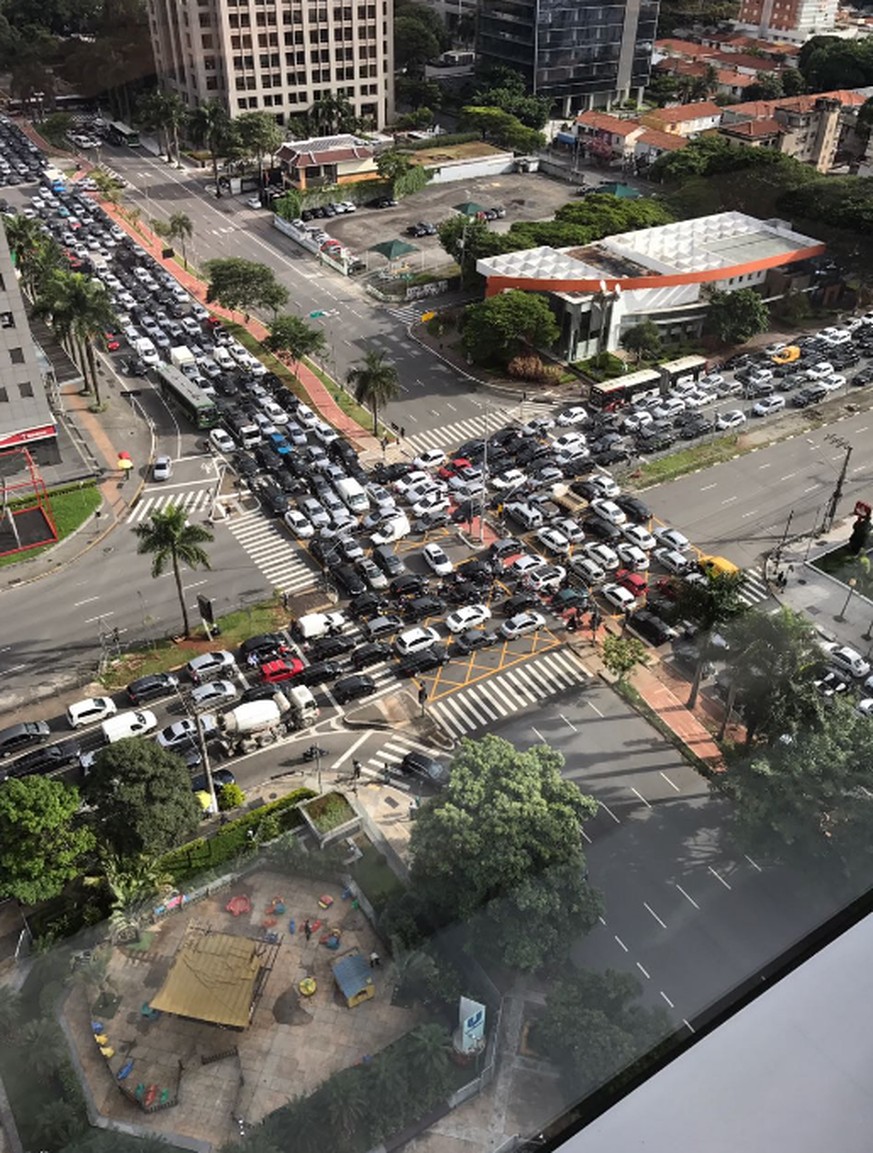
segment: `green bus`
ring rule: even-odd
[[[175,366],[163,365],[156,370],[161,395],[168,404],[182,411],[192,424],[199,429],[211,429],[219,424],[219,414],[212,400],[201,387],[192,381]]]
[[[130,127],[121,121],[110,123],[107,130],[107,135],[110,143],[117,145],[122,145],[130,147],[138,147],[140,143],[139,135],[138,131]]]

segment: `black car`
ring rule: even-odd
[[[519,591],[502,602],[500,606],[500,611],[503,616],[510,617],[514,616],[531,608],[537,609],[541,607],[541,603],[538,597],[530,591]]]
[[[436,644],[429,648],[419,652],[407,655],[396,664],[396,671],[398,676],[414,677],[433,671],[448,662],[449,658],[444,646]]]
[[[456,583],[467,581],[482,585],[490,585],[493,577],[493,573],[490,564],[474,558],[463,562],[456,567],[452,576]]]
[[[126,375],[140,378],[146,376],[148,372],[148,367],[145,362],[137,358],[122,358],[119,362],[119,367],[121,372]]]
[[[714,429],[714,423],[712,419],[700,413],[694,413],[693,418],[683,423],[679,431],[680,439],[692,439],[710,432]]]
[[[444,786],[448,781],[451,770],[445,765],[417,749],[408,753],[403,759],[399,766],[401,773],[420,777],[426,781],[439,787]]]
[[[307,665],[294,679],[296,684],[307,686],[317,686],[335,680],[341,673],[342,667],[339,662],[332,660],[324,660]]]
[[[623,535],[619,527],[598,516],[590,516],[584,520],[583,525],[586,535],[594,537],[607,543],[621,540]]]
[[[393,578],[390,583],[390,594],[394,597],[419,596],[425,593],[428,587],[428,581],[426,577],[413,573],[404,573]]]
[[[258,489],[258,496],[264,506],[275,516],[283,516],[290,506],[290,497],[275,483],[267,482],[261,484]]]
[[[33,750],[11,762],[6,771],[10,777],[19,777],[34,773],[45,773],[65,768],[77,763],[81,752],[81,746],[76,739],[68,739],[57,743]]]
[[[404,606],[404,617],[407,622],[416,622],[441,613],[446,607],[443,599],[430,593],[414,598]]]
[[[647,641],[656,647],[675,637],[675,631],[664,621],[654,613],[645,608],[641,608],[632,614],[629,619],[630,628]]]
[[[373,478],[380,483],[390,483],[400,479],[409,473],[413,471],[415,466],[411,462],[399,461],[388,464],[377,464],[373,470]]]
[[[140,677],[127,685],[126,690],[128,698],[133,705],[139,705],[148,701],[164,697],[175,691],[178,685],[178,681],[176,677],[168,673],[157,673]]]
[[[251,655],[257,656],[259,664],[263,663],[273,655],[285,652],[287,648],[285,639],[282,635],[274,633],[255,635],[241,643],[239,650],[241,661],[246,662]]]
[[[495,560],[503,560],[509,557],[521,554],[524,550],[524,546],[518,539],[509,537],[501,539],[493,542],[489,548],[488,555]]]
[[[330,635],[313,641],[308,647],[308,656],[312,662],[330,660],[344,655],[353,649],[356,643],[353,637],[345,635]]]
[[[349,604],[350,615],[357,620],[383,614],[391,610],[390,602],[375,592],[367,591],[354,597]]]
[[[795,407],[802,408],[820,402],[826,398],[828,394],[828,389],[823,385],[819,383],[815,383],[807,386],[799,391],[793,398],[792,402]]]
[[[257,475],[259,471],[259,467],[255,459],[248,453],[241,452],[236,454],[233,460],[233,466],[238,475],[244,478],[249,479]]]
[[[245,690],[240,698],[240,704],[264,700],[273,700],[278,693],[281,692],[281,685],[269,683],[264,683],[250,687]]]
[[[558,590],[550,600],[550,608],[553,612],[560,613],[568,609],[585,609],[590,602],[590,595],[587,588],[569,587]]]
[[[648,506],[640,499],[632,495],[620,494],[614,501],[633,523],[640,524],[647,524],[651,519],[652,513]]]
[[[481,515],[483,511],[482,501],[478,500],[464,500],[452,511],[450,519],[453,524],[469,524],[476,517]]]
[[[231,785],[236,783],[236,779],[233,773],[229,769],[223,768],[216,768],[211,770],[211,775],[214,787],[217,792],[226,785]],[[209,792],[209,784],[205,773],[192,778],[191,783],[192,791],[198,792],[199,791]]]
[[[358,673],[346,676],[336,682],[331,690],[336,701],[340,704],[345,704],[349,702],[370,696],[377,691],[376,681],[368,675]]]
[[[378,643],[366,643],[355,648],[350,657],[350,662],[353,668],[360,670],[391,659],[392,653],[390,646]]]
[[[472,628],[455,637],[452,644],[452,650],[462,655],[467,655],[482,648],[490,647],[497,642],[499,638],[497,632],[487,632],[483,629]]]
[[[280,472],[284,470],[284,459],[268,445],[263,444],[257,446],[254,450],[254,456],[261,468],[270,472]]]
[[[333,569],[333,576],[341,590],[348,596],[353,597],[366,591],[366,583],[350,564],[340,564]]]
[[[406,566],[401,557],[396,554],[391,545],[379,545],[372,550],[372,561],[390,578],[396,578],[406,573]]]

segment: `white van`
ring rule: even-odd
[[[355,478],[347,477],[336,482],[334,488],[340,498],[352,513],[356,515],[366,514],[370,509],[369,499],[362,485]]]
[[[153,341],[148,337],[141,337],[134,342],[134,350],[143,362],[150,367],[156,366],[160,363],[160,359]]]
[[[110,744],[125,738],[144,735],[157,728],[157,719],[154,713],[149,710],[131,710],[109,718],[101,723],[101,727],[105,741]]]
[[[300,641],[310,641],[326,636],[332,630],[339,630],[347,622],[343,613],[337,611],[328,613],[312,613],[299,617],[292,626],[292,634]]]
[[[212,354],[213,358],[220,368],[226,371],[233,370],[236,366],[234,360],[227,349],[219,345]]]
[[[528,531],[542,527],[544,522],[542,512],[538,509],[525,502],[510,502],[505,507],[505,514]]]

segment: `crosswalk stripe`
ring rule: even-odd
[[[409,445],[415,450],[430,448],[448,449],[457,445],[464,440],[480,437],[486,432],[494,431],[511,419],[509,410],[488,408],[480,415],[425,432],[415,433],[406,438]]]
[[[748,605],[752,606],[770,598],[771,594],[760,567],[745,571],[745,579],[743,588],[739,594],[739,598]]]
[[[412,302],[401,307],[395,308],[391,308],[387,310],[390,315],[406,324],[417,322],[425,308],[424,303]]]
[[[536,703],[538,699],[530,690],[527,685],[522,682],[517,673],[511,670],[507,670],[503,675],[510,683],[522,700],[526,700],[528,704]]]
[[[246,513],[239,519],[226,522],[228,529],[255,565],[275,588],[291,593],[314,587],[319,576],[310,565],[303,552],[273,523],[266,520],[260,512]]]
[[[498,720],[500,715],[497,711],[495,706],[491,701],[487,699],[482,690],[481,686],[474,685],[470,687],[469,694],[478,704],[481,710],[484,711],[486,719]]]
[[[155,496],[141,498],[134,508],[130,511],[126,519],[127,523],[138,523],[144,521],[154,512],[163,511],[172,506],[183,509],[189,514],[208,507],[213,495],[213,489],[197,489],[181,494],[163,494]]]

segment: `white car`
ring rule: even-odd
[[[548,417],[535,417],[522,426],[521,431],[524,436],[542,436],[555,426],[555,421]]]
[[[446,619],[446,626],[451,634],[459,634],[470,628],[477,627],[491,618],[491,611],[489,607],[483,604],[475,604],[462,607],[449,614]]]
[[[638,546],[629,542],[623,542],[616,545],[616,551],[620,559],[627,567],[636,572],[643,572],[648,570],[650,562],[648,554]]]
[[[409,473],[395,481],[393,485],[394,491],[403,498],[407,493],[423,483],[431,487],[435,485],[435,479],[424,471],[420,469]]]
[[[785,396],[778,394],[774,394],[763,398],[756,402],[752,409],[753,416],[763,417],[784,409],[785,405]]]
[[[599,584],[606,579],[606,571],[596,560],[584,555],[574,555],[570,561],[570,567],[573,572],[589,585]]]
[[[622,424],[623,430],[627,432],[635,432],[654,423],[654,417],[651,411],[644,409],[631,411],[623,417]]]
[[[585,423],[588,419],[588,412],[583,406],[573,406],[560,412],[557,417],[557,424],[562,427],[571,427],[576,425]]]
[[[187,717],[166,727],[157,734],[157,742],[162,748],[172,750],[179,747],[192,747],[196,744],[198,737],[197,723],[194,718]],[[210,714],[200,714],[200,722],[205,738],[217,732],[217,727],[214,715]]]
[[[366,492],[371,502],[379,509],[394,509],[397,505],[393,494],[389,492],[386,488],[373,482],[366,487]]]
[[[231,341],[226,347],[231,356],[238,365],[245,365],[250,358],[250,353],[242,345],[235,341]]]
[[[445,452],[439,449],[426,449],[413,460],[417,469],[426,470],[437,468],[446,463],[447,458]]]
[[[656,420],[672,421],[677,416],[686,410],[686,401],[679,397],[673,396],[663,399],[660,405],[655,409],[653,414]]]
[[[314,534],[314,526],[302,512],[296,509],[290,509],[284,515],[284,522],[288,528],[297,539],[310,539]]]
[[[659,545],[666,546],[680,552],[686,552],[691,548],[691,544],[687,537],[678,530],[667,526],[660,526],[654,530],[653,534]]]
[[[590,509],[605,521],[617,526],[623,526],[627,521],[627,515],[620,507],[611,500],[601,498],[597,498],[591,501]]]
[[[412,511],[417,518],[429,512],[444,511],[449,509],[451,503],[448,495],[439,491],[434,491],[426,494],[412,506]]]
[[[571,544],[576,544],[581,543],[584,539],[584,530],[581,524],[571,517],[562,517],[554,521],[553,527],[565,536]]]
[[[544,526],[536,531],[535,535],[537,540],[545,547],[547,551],[555,555],[564,556],[570,552],[570,541],[563,533],[553,526]]]
[[[403,513],[399,514],[388,519],[380,526],[378,531],[370,537],[371,543],[376,546],[395,543],[410,533],[410,524],[408,519]]]
[[[720,374],[715,372],[705,374],[701,377],[698,383],[700,387],[707,390],[716,390],[725,383],[725,378]]]
[[[654,536],[643,526],[634,524],[622,526],[622,531],[624,536],[628,542],[645,551],[650,551],[656,547],[657,542]]]
[[[570,453],[580,448],[584,448],[587,443],[587,438],[581,432],[575,431],[571,431],[560,436],[553,441],[552,447],[559,453]]]
[[[235,363],[226,347],[217,346],[213,354],[213,358],[222,370],[229,371],[235,367]]]
[[[277,403],[271,399],[266,399],[261,402],[261,410],[275,425],[281,428],[287,425],[290,420],[289,414]]]
[[[594,541],[584,545],[583,550],[585,555],[603,569],[613,571],[619,567],[619,558],[617,553],[609,546],[601,542]]]
[[[152,479],[157,482],[161,482],[169,480],[173,474],[173,463],[171,458],[167,455],[160,455],[155,458],[152,469]]]
[[[239,694],[239,690],[235,684],[227,680],[216,680],[202,684],[193,690],[191,694],[191,701],[195,709],[200,709],[214,705],[222,705],[234,701]]]
[[[444,550],[437,543],[431,543],[426,545],[422,551],[422,555],[425,562],[434,573],[439,576],[443,576],[450,575],[453,571],[454,566]]]
[[[665,570],[672,575],[682,575],[691,569],[693,562],[681,552],[669,547],[659,547],[654,551],[654,556]]]
[[[746,415],[740,410],[733,410],[722,413],[716,415],[716,429],[721,430],[728,430],[740,427],[746,423]]]
[[[834,374],[835,369],[832,363],[824,361],[812,366],[806,370],[806,378],[812,381],[818,381]]]
[[[842,646],[835,642],[828,642],[821,645],[822,649],[827,655],[829,663],[842,672],[847,672],[854,678],[859,679],[867,677],[870,672],[870,663],[856,650],[848,646]]]
[[[528,481],[527,474],[520,469],[516,468],[497,475],[491,479],[491,484],[493,488],[499,491],[517,488]]]
[[[362,557],[356,564],[357,571],[366,581],[370,589],[381,591],[388,588],[389,582],[388,576],[368,557]]]
[[[186,667],[189,676],[196,686],[214,678],[217,674],[234,674],[237,670],[236,660],[232,653],[225,650],[202,654],[189,661]]]
[[[253,209],[260,209],[262,206],[261,201],[259,197],[252,197],[246,200],[246,207]]]
[[[614,499],[622,494],[620,487],[612,477],[605,473],[595,473],[589,479],[589,483],[604,497],[608,499]]]
[[[432,627],[419,626],[408,630],[400,634],[395,640],[394,645],[396,653],[400,656],[404,656],[430,648],[440,640],[439,633]]]
[[[546,564],[538,566],[527,574],[524,580],[525,586],[531,590],[539,593],[543,592],[556,591],[562,584],[566,578],[566,569],[559,565]]]
[[[626,588],[617,584],[606,584],[601,588],[600,593],[609,604],[621,612],[633,611],[637,606],[637,601],[634,595]]]
[[[514,639],[538,631],[546,625],[545,617],[536,612],[524,612],[515,615],[502,623],[500,631],[506,639]]]
[[[717,400],[717,392],[700,389],[692,393],[688,394],[685,398],[686,407],[693,409],[699,409]]]
[[[117,713],[117,707],[110,697],[92,697],[72,704],[67,708],[66,713],[68,723],[73,730],[86,725],[100,722]]]
[[[312,409],[308,406],[304,404],[298,404],[295,414],[296,420],[302,425],[309,428],[316,424],[319,419]]]
[[[508,575],[522,580],[527,574],[546,563],[544,558],[535,554],[521,553],[507,568]]]
[[[838,390],[846,384],[846,377],[840,374],[835,373],[824,377],[818,382],[827,388],[829,392]]]

